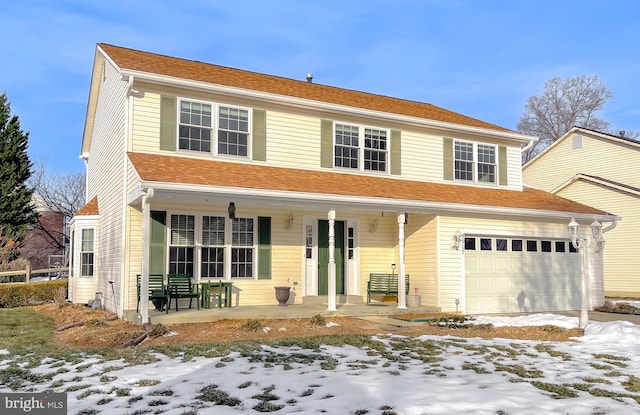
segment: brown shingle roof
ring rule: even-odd
[[[129,158],[143,181],[204,185],[308,193],[366,197],[416,201],[423,202],[460,204],[540,210],[602,215],[607,213],[543,191],[529,188],[520,191],[422,182],[354,174],[294,169],[172,156],[156,155],[137,153],[128,153]]]
[[[98,201],[97,197],[94,197],[75,213],[75,216],[82,216],[99,215]]]
[[[120,68],[233,87],[348,106],[438,121],[507,132],[511,130],[457,113],[431,104],[418,102],[334,87],[263,74],[195,61],[177,58],[100,43],[98,45]]]

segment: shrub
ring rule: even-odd
[[[319,314],[316,314],[312,316],[309,321],[311,325],[324,325],[327,323],[326,322],[323,316]]]
[[[242,327],[241,325],[243,331],[255,331],[259,330],[262,326],[262,325],[259,320],[253,319],[247,319],[242,323]]]
[[[18,284],[10,283],[0,284],[0,308],[7,308],[27,306],[39,303],[50,302],[59,297],[61,289],[65,291],[65,298],[67,289],[67,280],[58,280],[56,281],[48,281],[25,284]]]

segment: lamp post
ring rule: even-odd
[[[591,245],[591,241],[589,237],[580,237],[579,232],[579,225],[573,217],[567,227],[571,240],[572,245],[577,249],[580,255],[581,300],[581,307],[579,321],[579,327],[583,329],[587,326],[589,320],[588,311],[590,301],[588,302],[587,294],[586,257],[587,250]],[[590,226],[592,231],[593,240],[595,241],[594,250],[598,252],[603,249],[604,241],[602,235],[602,224],[595,219]]]

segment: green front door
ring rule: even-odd
[[[318,295],[328,295],[328,275],[329,253],[329,224],[328,220],[318,220]],[[345,222],[341,221],[335,221],[334,227],[335,231],[335,255],[336,273],[336,294],[344,294],[344,245],[345,247],[344,234]]]

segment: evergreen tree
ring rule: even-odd
[[[27,153],[28,141],[28,134],[21,130],[18,116],[11,115],[10,106],[7,95],[3,92],[0,96],[0,228],[5,236],[9,235],[19,243],[23,241],[28,225],[37,223],[37,215],[33,209],[32,202],[33,189],[27,186],[27,182],[31,175],[32,164]]]

